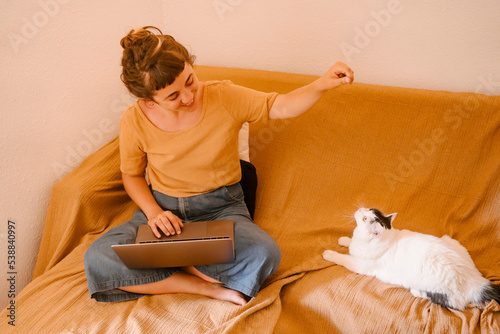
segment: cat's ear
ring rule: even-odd
[[[397,214],[398,213],[393,213],[385,217],[388,218],[391,224],[391,226],[393,222]]]

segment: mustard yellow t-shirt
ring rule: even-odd
[[[244,123],[268,119],[269,113],[278,93],[264,93],[236,85],[229,81],[211,81],[205,83],[201,116],[197,123],[184,130],[169,132],[159,129],[145,116],[137,102],[127,109],[121,118],[119,138],[120,142],[121,172],[130,175],[145,175],[146,168],[152,189],[174,197],[185,197],[206,193],[221,187],[239,182],[241,178],[238,149],[238,139],[239,131]]]

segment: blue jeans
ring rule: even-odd
[[[163,210],[169,210],[184,222],[226,219],[234,220],[235,258],[234,263],[200,266],[195,266],[199,271],[208,276],[221,282],[226,287],[240,292],[251,297],[255,297],[263,282],[277,270],[281,257],[280,249],[274,240],[263,230],[252,221],[244,201],[243,192],[239,183],[229,186],[225,186],[209,193],[190,197],[178,198],[172,197],[153,190],[153,196]],[[138,226],[147,223],[147,219],[142,211],[138,209],[130,221],[110,230],[94,242],[86,252],[84,260],[89,292],[92,298],[105,302],[121,301],[139,298],[144,295],[122,291],[118,288],[129,286],[151,283],[163,280],[180,271],[180,268],[128,269],[111,248],[112,245],[134,243]]]

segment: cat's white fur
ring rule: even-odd
[[[475,266],[466,249],[457,241],[446,235],[440,238],[416,232],[391,228],[391,224],[385,227],[377,221],[377,215],[371,210],[361,208],[355,214],[357,225],[353,233],[352,239],[347,237],[341,237],[338,241],[341,246],[349,247],[349,254],[343,254],[329,250],[324,251],[322,258],[343,266],[352,271],[361,274],[374,276],[385,282],[402,286],[411,290],[412,294],[417,297],[429,298],[434,302],[446,307],[462,310],[470,303],[480,307],[485,302],[484,291],[490,287],[491,282],[482,276]],[[392,223],[396,214],[385,217]],[[493,287],[497,293],[499,287]]]

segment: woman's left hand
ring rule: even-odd
[[[303,113],[314,105],[323,95],[327,91],[341,85],[350,84],[354,81],[354,72],[346,65],[338,60],[327,72],[327,73],[313,82],[307,85],[294,90],[289,93],[278,95],[269,113],[269,119],[281,119],[295,117]]]
[[[323,75],[321,79],[323,87],[320,87],[324,90],[328,90],[336,87],[341,85],[350,84],[354,81],[354,72],[347,65],[342,62],[338,61]]]

